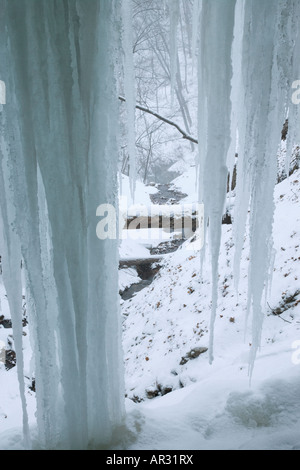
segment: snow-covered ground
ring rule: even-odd
[[[166,261],[151,285],[123,304],[121,312],[123,321],[124,338],[123,345],[126,376],[126,432],[122,434],[122,444],[116,442],[111,448],[147,449],[300,449],[300,234],[300,170],[275,187],[276,212],[274,222],[274,239],[276,251],[272,288],[266,299],[265,316],[261,344],[250,385],[248,371],[248,360],[251,349],[251,318],[246,323],[247,293],[248,239],[246,235],[241,265],[241,273],[238,296],[233,286],[232,265],[234,251],[232,227],[224,224],[219,269],[219,301],[215,328],[214,361],[211,366],[208,362],[208,348],[211,293],[209,252],[207,251],[201,278],[200,271],[200,252],[187,250],[188,242],[175,253],[167,255]],[[0,364],[0,449],[22,448],[21,428],[22,418],[17,379],[16,368],[7,371]],[[25,371],[30,425],[35,436],[35,397],[31,388],[31,354],[28,325],[24,330]],[[143,245],[127,239],[122,248],[122,255],[130,257],[139,253],[141,257],[149,250]],[[1,285],[1,315],[9,318],[7,301]],[[9,330],[0,327],[0,341],[7,343]],[[130,275],[136,280],[135,272]]]
[[[200,253],[192,255],[183,248],[170,256],[150,287],[123,304],[124,349],[126,370],[127,405],[129,416],[129,426],[134,427],[137,421],[142,423],[141,428],[130,448],[167,449],[300,449],[300,291],[300,171],[275,187],[276,210],[274,224],[274,239],[276,254],[271,292],[267,296],[265,307],[265,317],[260,351],[257,357],[251,383],[249,383],[248,366],[249,353],[251,349],[251,317],[246,324],[247,294],[248,238],[246,236],[241,265],[241,277],[238,296],[233,286],[232,263],[234,251],[231,226],[223,225],[223,233],[219,272],[219,302],[215,330],[214,364],[209,365],[207,351],[194,358],[189,358],[195,351],[208,348],[210,300],[211,290],[209,252],[203,266],[203,277],[200,276]]]
[[[133,200],[131,192],[129,178],[125,175],[121,175],[119,178],[119,191],[120,207],[120,211],[126,211],[130,209],[133,210],[132,206],[137,205],[142,205],[149,206],[151,203],[150,195],[156,193],[158,189],[153,186],[145,186],[142,182],[138,181],[136,182],[135,195]]]
[[[197,189],[196,182],[197,181],[196,176],[196,168],[194,164],[185,168],[181,175],[174,179],[172,183],[174,186],[176,188],[184,194],[188,196],[181,202],[189,203],[193,203],[198,201]]]

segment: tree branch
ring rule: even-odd
[[[183,138],[192,142],[196,144],[198,144],[198,140],[189,135],[183,130],[181,129],[179,125],[172,121],[145,107],[140,105],[141,104],[136,104],[136,109],[138,109],[153,116],[162,121],[174,127],[181,133]],[[119,100],[123,102],[127,102],[125,98],[121,96],[119,96]]]
[[[273,309],[267,301],[267,304],[271,310],[273,315],[278,317],[285,322],[292,324],[290,323],[293,323],[285,319],[280,316],[283,312],[279,313],[276,313],[276,309]]]

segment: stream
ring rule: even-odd
[[[150,285],[161,266],[157,263],[149,263],[141,264],[134,266],[141,280],[141,281],[133,284],[120,293],[121,298],[125,301],[130,299],[142,290]],[[150,195],[152,204],[158,205],[162,205],[166,204],[170,205],[177,204],[188,195],[182,193],[178,190],[173,188],[171,184],[158,184],[157,186],[158,192]],[[158,246],[151,248],[149,254],[152,255],[162,255],[174,252],[180,247],[185,240],[184,239],[161,242]]]

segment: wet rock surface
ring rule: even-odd
[[[5,365],[5,369],[8,371],[14,367],[15,367],[17,362],[16,353],[14,349],[13,331],[12,327],[12,323],[11,319],[7,319],[4,315],[0,315],[0,328],[7,330],[6,347],[2,352],[2,358]],[[23,309],[22,315],[23,313],[22,324],[23,328],[27,326],[28,322],[26,308],[26,303],[24,301],[22,309]],[[23,331],[23,336],[27,335],[26,331]],[[25,300],[24,295],[22,300]]]
[[[12,328],[12,323],[10,319],[5,319],[3,315],[1,316],[0,317],[0,324],[3,328],[8,329]]]

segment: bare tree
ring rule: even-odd
[[[189,83],[191,79],[192,61],[191,54],[192,44],[191,26],[192,20],[192,0],[180,0],[180,19],[178,27],[178,50],[176,59],[177,65],[177,70],[174,82],[174,92],[175,102],[171,104],[171,66],[169,53],[170,45],[170,27],[168,15],[166,11],[167,5],[160,0],[133,0],[134,39],[132,48],[134,55],[136,82],[137,109],[142,112],[136,114],[137,167],[139,168],[142,179],[146,180],[154,166],[164,165],[169,157],[171,166],[178,157],[178,150],[181,146],[180,142],[187,142],[190,146],[190,151],[194,150],[197,139],[191,135],[195,130],[191,110],[195,109],[195,86],[192,93],[189,92]],[[158,151],[158,144],[160,140],[174,142],[174,152],[171,145],[162,147],[169,152],[168,156],[162,151]],[[122,155],[123,164],[122,169],[126,168],[127,158]],[[164,122],[165,126],[155,124],[156,119]],[[143,117],[146,112],[149,119]],[[178,139],[178,131],[181,135],[181,139]],[[163,140],[160,134],[164,133]],[[120,100],[125,99],[120,95]],[[188,146],[182,146],[188,150]]]

